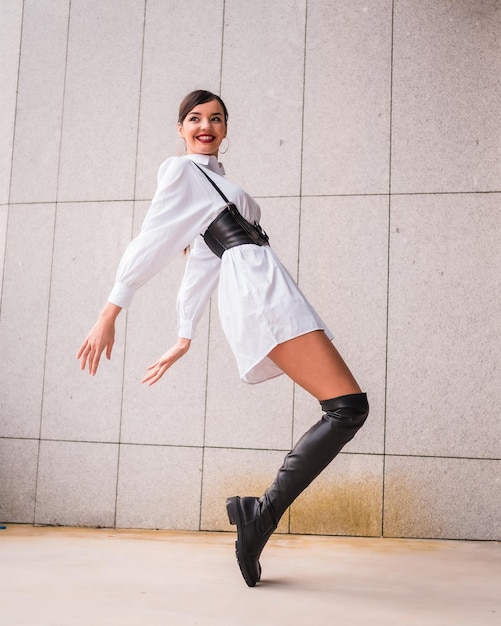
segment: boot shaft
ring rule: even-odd
[[[322,418],[303,435],[291,451],[287,454],[274,482],[263,497],[266,503],[272,510],[276,524],[285,511],[300,494],[332,461],[363,425],[368,415],[369,407],[365,393],[346,395],[320,402],[322,407],[326,411]]]

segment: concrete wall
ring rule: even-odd
[[[192,350],[154,389],[139,384],[145,368],[175,339],[175,300],[184,262],[180,257],[138,294],[128,314],[120,318],[113,358],[94,379],[80,372],[74,355],[109,293],[120,254],[140,224],[154,190],[157,165],[175,152],[177,104],[187,91],[202,86],[222,93],[230,110],[230,149],[223,159],[228,175],[260,199],[264,224],[278,252],[336,335],[335,342],[370,397],[372,412],[366,427],[326,471],[296,502],[279,527],[286,532],[501,540],[501,393],[499,357],[501,347],[500,4],[497,0],[276,0],[192,0],[188,3],[168,0],[1,0],[0,224],[1,304],[0,335],[0,520],[13,523],[226,530],[225,496],[260,493],[270,483],[287,449],[321,415],[318,404],[284,377],[253,387],[241,383],[220,329],[215,301],[204,317]]]

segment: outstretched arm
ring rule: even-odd
[[[122,309],[118,306],[108,302],[103,309],[96,323],[87,336],[80,348],[77,354],[77,359],[81,360],[81,369],[85,370],[88,363],[89,373],[94,376],[96,374],[102,352],[106,349],[106,357],[109,361],[111,357],[115,334],[115,321]]]
[[[149,367],[147,373],[141,382],[150,386],[157,382],[172,365],[188,351],[198,322],[213,291],[218,281],[221,260],[209,250],[200,236],[195,242],[188,258],[182,283],[177,300],[178,326],[179,338],[175,345],[171,348],[157,361]]]
[[[88,369],[91,376],[96,374],[102,352],[106,349],[106,357],[110,360],[115,336],[115,320],[121,310],[129,306],[136,291],[178,254],[200,233],[207,215],[210,204],[202,197],[192,199],[190,180],[192,168],[189,161],[173,158],[167,160],[160,168],[158,186],[140,232],[128,245],[118,266],[115,283],[107,302],[98,320],[87,336],[77,354],[82,370]]]

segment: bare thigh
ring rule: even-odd
[[[339,353],[323,331],[313,331],[277,345],[267,356],[277,365],[295,382],[319,400],[324,400],[348,394],[360,393],[361,389]]]

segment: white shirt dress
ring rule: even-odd
[[[247,383],[259,383],[284,373],[267,356],[276,345],[314,330],[324,330],[329,338],[333,336],[298,287],[271,247],[246,244],[225,251],[221,260],[208,248],[201,235],[222,209],[225,202],[193,162],[202,167],[246,219],[252,222],[260,219],[260,208],[253,198],[237,185],[224,177],[224,169],[214,156],[188,155],[168,158],[159,168],[157,189],[139,234],[127,247],[118,267],[115,284],[107,301],[125,309],[129,306],[136,291],[167,264],[170,260],[191,245],[182,282],[177,299],[178,336],[190,339],[194,337],[196,326],[214,289],[218,285],[218,307],[222,327],[236,360],[241,379]]]

